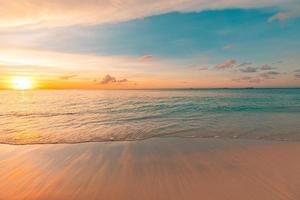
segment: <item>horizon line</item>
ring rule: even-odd
[[[0,91],[24,91],[22,92],[29,91],[36,91],[55,90],[200,90],[219,89],[300,89],[300,86],[297,86],[293,87],[204,87],[195,87],[177,88],[56,88],[38,89],[28,89],[24,90],[8,89],[0,89]]]

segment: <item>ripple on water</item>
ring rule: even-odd
[[[210,90],[138,90],[104,91],[100,90],[88,91],[28,91],[24,92],[10,91],[0,91],[0,143],[21,144],[46,143],[73,143],[94,141],[137,140],[153,137],[173,136],[180,137],[203,137],[226,138],[262,139],[273,140],[300,140],[300,89],[254,89],[250,90],[242,89],[214,89]]]

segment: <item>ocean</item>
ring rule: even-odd
[[[300,140],[300,89],[164,89],[158,90],[46,90],[24,91],[0,91],[0,143],[11,144],[36,144],[59,143],[73,143],[103,141],[116,141],[139,140],[155,137],[184,137],[211,138],[267,140],[284,140],[293,141]]]

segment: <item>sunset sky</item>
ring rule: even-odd
[[[17,77],[24,77],[30,80],[34,89],[51,89],[142,88],[239,87],[300,87],[300,0],[294,0],[150,0],[131,0],[127,1],[113,0],[108,1],[100,0],[53,0],[49,1],[41,0],[0,0],[0,89],[14,89],[14,83]]]

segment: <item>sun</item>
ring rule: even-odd
[[[13,89],[20,90],[25,90],[32,89],[33,87],[33,82],[31,78],[23,76],[17,76],[19,77],[14,77],[12,80],[12,85]]]

